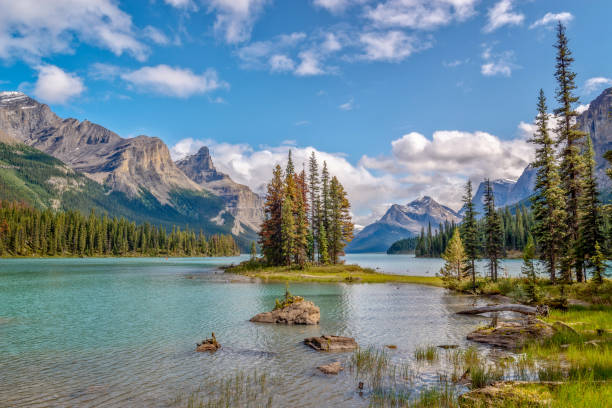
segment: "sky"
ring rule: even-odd
[[[167,143],[175,160],[209,145],[217,168],[262,193],[274,164],[284,162],[288,149],[293,151],[298,167],[313,150],[346,187],[352,203],[355,222],[364,226],[381,216],[391,203],[405,203],[427,194],[456,210],[460,205],[462,186],[468,178],[478,184],[484,177],[517,179],[532,157],[533,149],[529,142],[538,91],[543,87],[554,109],[554,26],[558,20],[567,24],[582,108],[612,83],[611,0],[57,0],[0,0],[0,90],[20,90],[49,105],[58,115],[96,122],[127,138],[142,134],[159,137]]]

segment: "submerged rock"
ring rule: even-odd
[[[266,312],[258,314],[250,319],[251,322],[287,324],[312,325],[318,324],[320,320],[320,309],[310,301],[302,300],[279,309],[276,309],[270,312]]]
[[[214,352],[218,350],[221,346],[217,341],[214,332],[212,334],[212,338],[206,339],[199,343],[197,343],[196,350],[198,352]]]
[[[339,352],[350,351],[358,348],[358,344],[356,342],[354,338],[338,336],[328,335],[323,335],[320,337],[316,337],[306,338],[303,342],[307,345],[318,351]]]
[[[341,371],[343,370],[343,368],[340,363],[341,362],[337,361],[335,362],[317,367],[317,369],[318,369],[325,374],[329,374],[336,375]]]
[[[553,328],[549,325],[537,319],[533,319],[525,324],[514,322],[501,322],[494,327],[479,328],[467,335],[467,339],[477,342],[509,349],[515,349],[523,347],[529,340],[541,340],[549,337],[554,334]]]

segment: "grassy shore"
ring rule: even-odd
[[[405,283],[422,284],[441,287],[443,283],[441,279],[437,277],[415,276],[409,276],[381,273],[369,268],[364,268],[357,265],[347,265],[343,264],[308,266],[302,267],[272,266],[268,266],[256,261],[247,261],[238,265],[225,268],[226,273],[232,273],[268,281],[281,281],[339,283]]]

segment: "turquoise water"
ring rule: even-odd
[[[352,335],[361,346],[397,344],[393,359],[411,362],[415,346],[429,344],[466,344],[465,334],[485,320],[475,317],[454,315],[456,311],[473,302],[471,297],[452,295],[440,288],[412,285],[291,284],[292,292],[314,301],[321,309],[321,322],[319,326],[299,327],[255,324],[248,321],[254,314],[271,309],[275,299],[283,294],[285,285],[256,283],[221,273],[219,265],[239,261],[245,257],[228,258],[148,259],[0,259],[0,406],[58,406],[104,406],[159,407],[174,406],[176,395],[188,393],[210,379],[225,376],[239,370],[259,370],[283,378],[286,384],[274,397],[275,406],[317,407],[322,406],[367,406],[368,401],[355,392],[354,378],[347,371],[330,378],[319,373],[314,367],[340,359],[345,362],[350,354],[333,355],[314,352],[301,344],[305,337],[323,334]],[[213,355],[195,352],[195,343],[209,335],[212,330],[224,347]],[[428,273],[421,264],[395,258],[384,269],[405,268],[411,273]],[[436,380],[436,372],[421,376],[415,387]],[[348,261],[371,262],[375,257],[350,255]]]

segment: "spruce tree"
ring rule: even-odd
[[[328,245],[326,229],[322,222],[319,226],[319,262],[324,265],[330,262],[328,250]]]
[[[294,207],[291,196],[287,195],[282,202],[281,219],[281,236],[282,264],[289,266],[291,266],[294,259],[295,251],[295,230],[294,215],[293,211]]]
[[[545,262],[548,274],[552,283],[556,283],[556,272],[561,254],[562,244],[565,233],[565,223],[566,217],[564,195],[555,156],[554,142],[549,133],[548,128],[549,119],[544,91],[540,90],[537,106],[538,113],[536,117],[537,130],[530,142],[534,144],[536,148],[534,161],[532,165],[537,171],[534,194],[531,198],[534,221],[533,231],[541,254],[540,258]]]
[[[467,259],[463,244],[461,240],[459,229],[456,228],[442,256],[445,261],[445,264],[441,271],[442,276],[447,279],[453,279],[462,280],[464,273]]]
[[[595,174],[595,165],[594,152],[590,136],[587,135],[586,144],[583,155],[584,165],[583,195],[581,196],[580,207],[580,211],[581,215],[579,228],[580,246],[579,254],[581,260],[586,260],[588,265],[592,267],[592,262],[591,258],[595,255],[595,245],[599,242],[604,242],[602,227],[603,222],[600,207],[599,194]]]
[[[329,215],[331,202],[330,201],[330,176],[328,171],[326,162],[324,160],[321,175],[321,190],[320,203],[319,220],[320,224],[324,226],[327,234],[329,231]],[[319,249],[319,256],[323,255]],[[320,241],[316,243],[320,246]]]
[[[297,189],[295,209],[295,262],[302,266],[308,261],[308,238],[309,232],[308,209],[308,189],[305,171],[303,170],[296,178]]]
[[[521,271],[526,279],[526,284],[525,286],[527,295],[531,304],[539,301],[539,296],[537,284],[537,273],[536,266],[534,262],[535,254],[535,247],[533,237],[529,234],[523,253],[523,264],[521,267]]]
[[[338,179],[334,176],[331,180],[330,185],[330,195],[329,226],[327,230],[328,234],[329,254],[332,263],[338,263],[340,256],[344,255],[344,248],[348,242],[353,238],[353,226],[350,214],[350,205],[345,191]]]
[[[498,275],[498,270],[500,259],[503,254],[503,231],[500,217],[495,207],[494,193],[489,179],[486,179],[485,184],[485,195],[484,199],[485,211],[485,249],[486,255],[489,260],[489,266],[490,276],[493,281],[497,281]]]
[[[274,265],[279,265],[283,263],[283,257],[281,225],[283,201],[285,194],[281,165],[277,165],[273,171],[273,176],[267,188],[266,200],[264,206],[265,217],[260,232],[260,243],[262,247],[262,251],[267,263]]]
[[[606,258],[602,252],[600,245],[596,241],[594,254],[591,260],[591,263],[593,267],[593,276],[592,278],[594,282],[601,284],[606,274]]]
[[[468,262],[465,268],[465,273],[471,275],[473,288],[475,289],[476,285],[476,272],[475,263],[478,258],[479,244],[476,217],[477,214],[474,208],[472,197],[472,184],[470,179],[466,184],[464,197],[463,198],[465,213],[461,227],[461,235],[463,238],[463,244],[465,249]]]
[[[554,111],[558,118],[558,126],[556,130],[557,138],[557,144],[561,146],[560,156],[561,160],[560,169],[562,184],[565,193],[567,220],[566,225],[565,248],[565,255],[562,260],[562,269],[563,279],[568,282],[572,280],[571,269],[575,268],[577,281],[583,281],[582,267],[577,256],[579,229],[579,206],[582,189],[583,162],[580,153],[585,134],[579,130],[577,122],[578,113],[574,109],[575,104],[579,102],[579,98],[573,94],[576,88],[575,79],[576,75],[572,70],[571,66],[574,61],[571,51],[568,46],[568,40],[565,26],[559,21],[557,28],[557,42],[555,46],[557,52],[555,77],[557,82],[556,97],[559,107]]]
[[[309,160],[308,185],[309,189],[310,211],[310,222],[311,244],[312,248],[310,252],[311,261],[315,262],[315,255],[317,252],[318,230],[318,226],[320,222],[320,209],[321,205],[320,200],[320,183],[318,169],[318,164],[315,153],[313,151]]]

